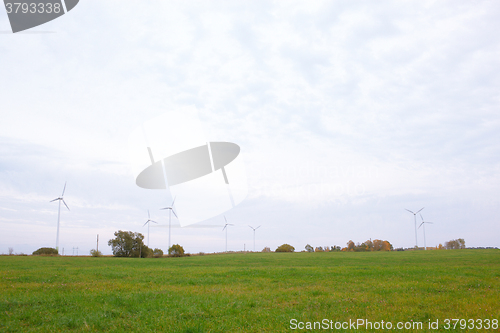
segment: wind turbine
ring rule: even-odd
[[[422,221],[422,222],[419,227],[419,229],[422,225],[423,226],[424,238],[424,246],[425,250],[427,250],[426,246],[425,229],[425,223],[433,224],[433,222],[430,222],[424,221],[423,216],[420,214]]]
[[[174,208],[174,204],[176,199],[175,197],[171,205],[171,206],[160,209],[163,210],[169,210],[169,242],[168,249],[170,249],[171,245],[171,213],[173,213],[177,219],[178,217],[175,212],[173,206]]]
[[[147,223],[148,227],[148,242],[147,246],[149,247],[149,231],[150,223],[152,222],[157,224],[158,223],[150,219],[150,213],[148,209],[148,219],[143,226],[144,227]]]
[[[66,185],[66,181],[65,183],[61,197],[55,199],[50,201],[51,202],[58,200],[59,201],[58,216],[57,230],[56,245],[56,249],[58,252],[59,238],[59,232],[60,218],[60,214],[61,202],[63,202],[67,209],[70,210],[63,198],[65,191]]]
[[[253,229],[253,233],[254,249],[254,253],[255,251],[255,231],[261,226],[259,226],[255,228],[253,228],[253,227],[249,225],[250,228]]]
[[[224,217],[226,224],[225,224],[223,229],[222,230],[223,232],[225,228],[226,232],[226,251],[225,251],[227,254],[227,226],[233,226],[233,224],[230,224],[228,223],[226,217],[225,219],[225,215]]]
[[[404,210],[406,210],[414,215],[415,232],[416,246],[417,250],[418,248],[417,234],[416,219],[416,214],[418,213],[426,207],[424,207],[422,208],[415,213],[407,209]]]

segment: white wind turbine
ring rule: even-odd
[[[426,245],[425,230],[425,225],[426,223],[431,224],[433,224],[433,222],[424,221],[422,214],[420,214],[422,221],[422,222],[419,227],[419,229],[422,225],[423,226],[424,240],[424,247],[426,251],[427,249]]]
[[[426,207],[424,207],[422,208],[415,213],[407,209],[404,210],[406,210],[414,215],[415,232],[416,246],[417,250],[418,248],[417,234],[416,219],[416,214],[423,210]]]
[[[254,253],[255,251],[255,231],[261,226],[259,226],[255,228],[253,228],[253,227],[249,225],[250,228],[253,229],[253,237],[254,249]]]
[[[59,240],[59,234],[60,218],[60,214],[61,202],[63,202],[67,209],[70,210],[63,198],[65,191],[66,185],[66,181],[65,183],[61,197],[55,199],[50,201],[51,202],[58,200],[59,201],[58,216],[57,229],[56,246],[56,250],[58,250]]]
[[[149,209],[148,211],[148,219],[143,226],[144,227],[147,223],[148,227],[148,242],[147,246],[149,247],[149,238],[150,240],[149,231],[150,223],[152,222],[157,224],[157,222],[156,222],[152,220],[151,221]]]
[[[226,231],[226,251],[225,251],[227,254],[227,226],[233,226],[233,224],[229,224],[227,221],[226,217],[224,215],[224,217],[226,224],[225,224],[223,229],[222,230],[223,232],[225,228]]]
[[[178,217],[174,210],[174,204],[176,199],[175,197],[172,203],[169,207],[162,208],[161,210],[169,210],[169,238],[168,249],[170,249],[171,245],[171,213],[173,213],[177,219]]]

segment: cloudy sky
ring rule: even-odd
[[[247,225],[262,226],[256,233],[256,250],[288,243],[301,251],[305,245],[328,246],[375,239],[389,240],[396,248],[415,246],[414,216],[403,209],[420,210],[427,221],[435,222],[425,228],[428,247],[463,237],[467,246],[500,246],[500,33],[500,3],[496,1],[234,1],[156,1],[82,0],[69,14],[25,32],[12,34],[5,9],[0,8],[0,250],[29,253],[43,246],[56,246],[57,203],[49,201],[59,196],[67,180],[65,199],[72,211],[61,210],[60,246],[68,254],[88,254],[100,234],[99,249],[110,255],[108,241],[118,229],[146,233],[147,209],[160,226],[151,228],[150,247],[168,248],[168,215],[159,209],[171,200],[168,191],[137,188],[130,158],[129,137],[134,129],[147,120],[188,107],[195,107],[209,139],[238,143],[247,172],[249,193],[241,204],[224,214],[233,225],[228,232],[228,250],[253,249],[252,231]],[[181,228],[174,222],[171,242],[183,245],[187,252],[218,252],[226,249],[222,215],[203,223],[221,227]],[[418,245],[423,246],[422,227],[418,232]]]

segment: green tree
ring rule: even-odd
[[[150,256],[152,252],[143,242],[144,236],[140,233],[129,231],[124,231],[120,230],[114,233],[115,238],[108,241],[108,245],[112,247],[112,251],[114,256],[121,257],[139,257],[139,255],[144,258]]]
[[[143,244],[138,244],[138,246],[133,249],[131,253],[131,257],[138,257],[140,256],[142,258],[152,257],[153,255],[153,250],[148,247],[142,243]]]
[[[156,258],[162,257],[164,253],[161,249],[157,248],[156,247],[153,251],[153,256]]]
[[[50,248],[45,247],[41,248],[40,248],[32,253],[34,255],[58,255],[58,250],[54,248]]]
[[[305,246],[306,251],[309,252],[314,252],[314,250],[312,246],[308,244]]]
[[[280,246],[274,251],[277,252],[294,252],[295,248],[292,246],[288,244],[284,244]]]
[[[175,244],[171,246],[168,251],[169,255],[169,256],[176,257],[180,257],[184,256],[184,252],[185,254],[183,247],[178,244]]]
[[[94,249],[90,250],[90,255],[93,257],[98,257],[102,256],[102,253],[101,252],[96,250],[97,249]]]

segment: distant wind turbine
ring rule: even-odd
[[[225,228],[226,231],[226,251],[225,251],[227,254],[227,226],[233,226],[233,224],[229,224],[227,221],[226,217],[224,215],[224,217],[226,224],[225,224],[223,229],[222,230],[223,232]]]
[[[176,199],[175,197],[172,203],[169,207],[162,208],[161,210],[169,210],[169,240],[168,249],[170,249],[171,245],[171,213],[173,213],[177,219],[178,217],[174,210],[174,204]]]
[[[66,185],[66,181],[65,183],[61,197],[55,199],[50,201],[51,202],[58,200],[59,202],[58,215],[57,230],[56,245],[56,249],[58,252],[59,238],[59,234],[60,218],[60,214],[61,202],[63,202],[67,209],[70,210],[63,198],[65,191]]]
[[[416,220],[416,214],[423,210],[426,207],[424,207],[422,208],[415,213],[407,209],[404,210],[406,210],[414,215],[415,232],[416,248],[418,249],[417,233]]]
[[[253,235],[254,249],[254,253],[255,251],[255,231],[261,226],[259,226],[255,228],[253,228],[253,227],[249,225],[250,228],[253,229]]]
[[[433,222],[424,221],[422,214],[420,214],[422,221],[422,222],[419,227],[419,229],[422,225],[423,226],[424,238],[424,247],[426,251],[427,249],[426,245],[425,230],[425,225],[426,223],[431,224],[433,224]]]
[[[150,240],[149,231],[150,223],[152,222],[157,224],[158,223],[150,219],[150,213],[148,209],[148,219],[143,226],[144,227],[147,223],[148,227],[148,242],[147,246],[149,247],[149,238]]]

